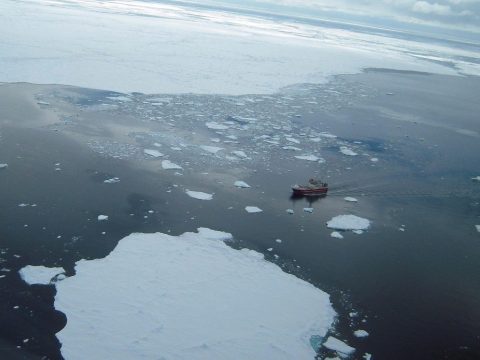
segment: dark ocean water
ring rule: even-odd
[[[0,358],[15,359],[60,358],[60,346],[54,335],[65,325],[66,317],[53,309],[54,286],[27,286],[16,273],[24,265],[64,266],[68,275],[74,274],[75,260],[105,257],[121,238],[133,232],[165,232],[177,235],[201,226],[231,232],[235,238],[234,247],[247,247],[264,253],[268,260],[330,293],[339,318],[331,333],[357,349],[353,359],[370,352],[375,359],[480,359],[480,235],[473,226],[480,223],[480,185],[470,179],[480,174],[479,79],[372,70],[359,75],[338,76],[325,86],[296,86],[270,96],[229,97],[184,95],[156,96],[168,106],[149,106],[146,95],[136,94],[133,101],[100,111],[91,104],[113,103],[105,97],[113,94],[90,90],[55,87],[40,92],[65,119],[55,125],[15,124],[7,121],[14,112],[28,111],[4,103],[0,108],[1,133],[0,160],[10,165],[0,172],[0,248],[5,277],[0,279]],[[169,148],[166,144],[195,143],[218,135],[204,127],[205,120],[224,121],[229,117],[249,114],[258,120],[248,130],[238,132],[238,144],[222,144],[245,150],[253,159],[233,164],[195,150],[171,153],[186,169],[181,176],[159,170],[157,162],[145,158],[140,149],[153,141],[163,141],[161,152]],[[301,140],[301,144],[325,159],[325,164],[296,160],[292,154],[255,137],[266,134],[272,137],[285,132]],[[335,215],[351,213],[372,220],[371,228],[363,234],[344,233],[344,239],[333,239],[325,223]],[[330,195],[320,199],[291,199],[289,186],[318,175],[330,183]],[[183,193],[186,188],[215,193],[214,200],[203,202],[189,198]],[[310,144],[308,131],[328,132],[338,137]],[[350,157],[339,153],[339,145],[351,147],[359,155]],[[252,185],[252,189],[237,189],[230,185],[240,179]],[[244,206],[258,205],[264,213],[246,214]],[[360,328],[371,333],[367,338],[355,338],[353,331]],[[103,180],[116,176],[122,180],[116,184],[103,184]],[[109,222],[97,222],[98,214],[109,214]],[[355,196],[359,201],[355,204],[344,201],[345,196]],[[306,206],[315,208],[312,214],[302,211]],[[18,207],[21,202],[38,206]]]

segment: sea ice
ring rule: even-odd
[[[344,238],[342,234],[339,232],[335,231],[331,233],[330,236],[334,238],[341,239],[343,239]]]
[[[327,227],[332,229],[339,230],[364,230],[368,229],[370,225],[370,221],[366,219],[353,215],[340,215],[333,218],[327,222]]]
[[[480,232],[480,225],[475,225],[477,231]]]
[[[99,215],[98,217],[98,221],[103,221],[108,220],[109,217],[106,215]]]
[[[241,188],[250,188],[251,186],[246,183],[246,182],[238,180],[234,182],[234,186]]]
[[[292,209],[288,209],[285,211],[289,214],[294,214],[294,210]]]
[[[38,284],[47,285],[51,283],[54,277],[65,272],[65,270],[61,267],[51,267],[51,268],[43,266],[36,266],[28,265],[19,270],[19,275],[24,281],[30,285]]]
[[[116,183],[120,182],[120,179],[118,177],[114,177],[106,180],[104,180],[104,183],[113,184],[111,183]]]
[[[301,151],[301,148],[300,148],[293,146],[283,146],[282,149],[287,150],[297,151]]]
[[[231,240],[231,234],[200,228],[198,233],[188,233],[178,236],[163,234],[133,234],[121,240],[116,247],[106,258],[78,261],[75,267],[76,275],[56,283],[55,308],[67,315],[67,325],[57,333],[63,358],[71,360],[82,359],[204,359],[313,359],[316,354],[309,341],[314,336],[323,338],[334,321],[335,314],[327,294],[308,283],[282,271],[280,267],[265,260],[262,254],[252,250],[235,250],[220,240]]]
[[[293,143],[298,144],[300,144],[300,141],[294,138],[290,137],[286,137],[286,140]]]
[[[367,331],[363,330],[357,330],[353,332],[356,337],[366,337],[370,334]]]
[[[181,166],[174,163],[168,160],[163,160],[161,164],[163,169],[169,170],[173,170],[177,169],[182,170],[183,168]]]
[[[303,210],[304,212],[313,213],[313,211],[314,209],[310,207],[308,208],[303,208]]]
[[[354,156],[358,155],[358,154],[354,152],[354,151],[349,148],[345,146],[341,146],[340,148],[340,152],[345,155],[350,156]]]
[[[330,336],[329,336],[326,342],[323,343],[323,346],[331,350],[337,351],[338,352],[342,354],[348,355],[352,354],[355,350],[355,349],[344,342],[334,337]]]
[[[352,197],[344,197],[344,200],[348,202],[358,202],[358,200],[356,198]]]
[[[219,151],[224,149],[223,148],[214,146],[203,145],[199,147],[207,152],[214,154],[215,154]]]
[[[238,157],[244,159],[248,158],[245,152],[244,151],[240,151],[238,150],[236,151],[232,151],[233,154]]]
[[[0,169],[4,169],[8,167],[8,164],[4,163],[0,163]]]
[[[263,210],[255,206],[249,206],[245,207],[245,210],[249,213],[255,213],[262,212]]]
[[[186,190],[186,194],[191,197],[196,199],[203,200],[212,200],[213,198],[213,194],[210,194],[202,192]]]
[[[157,150],[151,149],[144,149],[144,152],[145,154],[156,158],[157,157],[161,157],[165,155]]]
[[[370,158],[370,161],[374,162],[378,162],[379,160],[379,159],[375,157],[371,157],[373,158]]]
[[[229,129],[229,126],[228,126],[212,121],[213,122],[209,122],[205,123],[206,127],[213,130],[225,130]]]
[[[314,161],[318,161],[320,158],[314,155],[310,155],[306,154],[308,155],[299,155],[294,157],[301,160]]]
[[[477,177],[472,177],[472,180],[475,181],[480,182],[480,176],[475,176]],[[1,165],[7,165],[5,164],[0,164],[0,169],[1,167]]]

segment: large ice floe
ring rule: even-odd
[[[335,314],[327,294],[310,284],[282,271],[278,266],[265,260],[262,254],[247,249],[235,250],[223,242],[233,238],[230,234],[199,227],[198,232],[174,236],[160,233],[150,234],[132,234],[121,240],[117,246],[106,258],[76,262],[76,275],[57,283],[57,293],[55,297],[55,308],[67,315],[67,325],[56,335],[62,344],[61,353],[67,359],[314,359],[315,351],[310,344],[311,337],[324,337],[334,320]]]
[[[359,217],[355,215],[339,215],[334,217],[329,221],[327,223],[327,227],[332,229],[339,230],[343,230],[345,231],[350,230],[357,231],[362,230],[367,230],[370,226],[370,221],[367,219]]]
[[[66,271],[61,267],[50,267],[28,265],[19,270],[19,275],[24,281],[30,285],[38,284],[42,285],[46,285],[51,283],[59,275],[64,273]]]

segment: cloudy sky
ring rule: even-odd
[[[480,0],[356,0],[225,0],[211,0],[211,2],[247,7],[262,10],[270,10],[278,12],[335,20],[343,20],[402,30],[424,31],[440,37],[449,34],[458,37],[464,37],[480,43]],[[200,3],[205,1],[194,1]]]

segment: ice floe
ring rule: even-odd
[[[109,217],[106,215],[99,215],[97,219],[99,220],[97,221],[104,221],[108,220]]]
[[[480,225],[475,225],[476,230],[480,233]]]
[[[379,159],[375,157],[371,157],[373,158],[370,158],[370,161],[374,162],[378,162],[379,160]]]
[[[327,227],[332,229],[339,230],[345,230],[343,231],[352,230],[367,230],[370,226],[370,221],[367,219],[359,217],[355,215],[339,215],[334,217],[329,221],[327,223]]]
[[[263,210],[255,206],[246,206],[245,209],[248,213],[255,213],[262,212]]]
[[[222,242],[231,239],[231,234],[200,228],[198,233],[188,233],[178,236],[162,234],[133,234],[121,240],[117,246],[106,258],[77,261],[75,268],[76,274],[56,284],[55,309],[67,315],[67,325],[56,334],[62,346],[61,353],[65,359],[155,359],[160,358],[185,359],[313,359],[316,353],[310,344],[310,337],[324,337],[334,320],[335,314],[327,294],[308,283],[282,271],[278,266],[265,260],[262,254],[252,250],[235,250]]]
[[[217,123],[218,122],[211,121],[213,122],[208,122],[205,124],[207,128],[214,130],[225,130],[229,129],[229,126]]]
[[[327,340],[323,344],[323,346],[331,350],[337,351],[337,352],[345,355],[349,355],[353,353],[355,349],[344,342],[334,337],[330,336],[329,336]]]
[[[224,149],[223,148],[214,146],[202,145],[201,144],[200,148],[205,151],[214,154],[215,154],[219,151]]]
[[[181,166],[174,163],[169,160],[163,160],[161,164],[162,168],[166,170],[176,170],[176,169],[180,170],[184,169]]]
[[[121,180],[117,177],[114,177],[106,180],[104,180],[104,183],[110,184],[115,183],[121,182],[119,181]]]
[[[187,195],[193,198],[201,200],[212,200],[213,198],[213,194],[209,194],[204,192],[193,191],[187,190],[185,191]]]
[[[357,337],[366,337],[370,334],[367,331],[359,329],[359,330],[354,331],[354,335]]]
[[[8,164],[4,163],[0,163],[0,169],[4,169],[8,167]]]
[[[300,148],[293,146],[283,146],[282,149],[287,150],[297,151],[301,151],[301,148]]]
[[[285,211],[289,214],[294,214],[294,210],[292,209],[288,209]]]
[[[145,154],[156,158],[157,157],[162,157],[165,155],[157,150],[151,149],[144,149],[144,152]]]
[[[245,182],[240,180],[236,181],[235,180],[234,185],[235,187],[244,188],[250,188],[251,186]]]
[[[336,231],[333,232],[329,235],[334,238],[341,239],[343,239],[344,238],[342,234]]]
[[[237,151],[232,151],[233,154],[238,157],[243,159],[247,159],[248,157],[244,151],[236,150]]]
[[[480,176],[475,176],[477,177],[472,177],[472,180],[475,181],[480,182]],[[0,169],[1,167],[1,165],[7,165],[5,164],[0,164]]]
[[[358,202],[358,199],[357,199],[353,197],[344,197],[344,200],[348,202]]]
[[[314,161],[319,161],[320,159],[320,158],[314,155],[310,154],[305,154],[307,155],[299,155],[294,157],[301,160]]]
[[[354,156],[359,155],[351,149],[345,146],[341,146],[340,148],[340,152],[345,155],[350,156]]]
[[[61,274],[62,274],[66,271],[61,267],[51,267],[27,265],[19,270],[19,275],[24,281],[30,285],[38,284],[47,285],[53,282],[54,278]]]
[[[307,207],[309,208],[303,208],[303,211],[309,213],[313,213],[313,210],[315,210],[311,207]]]

